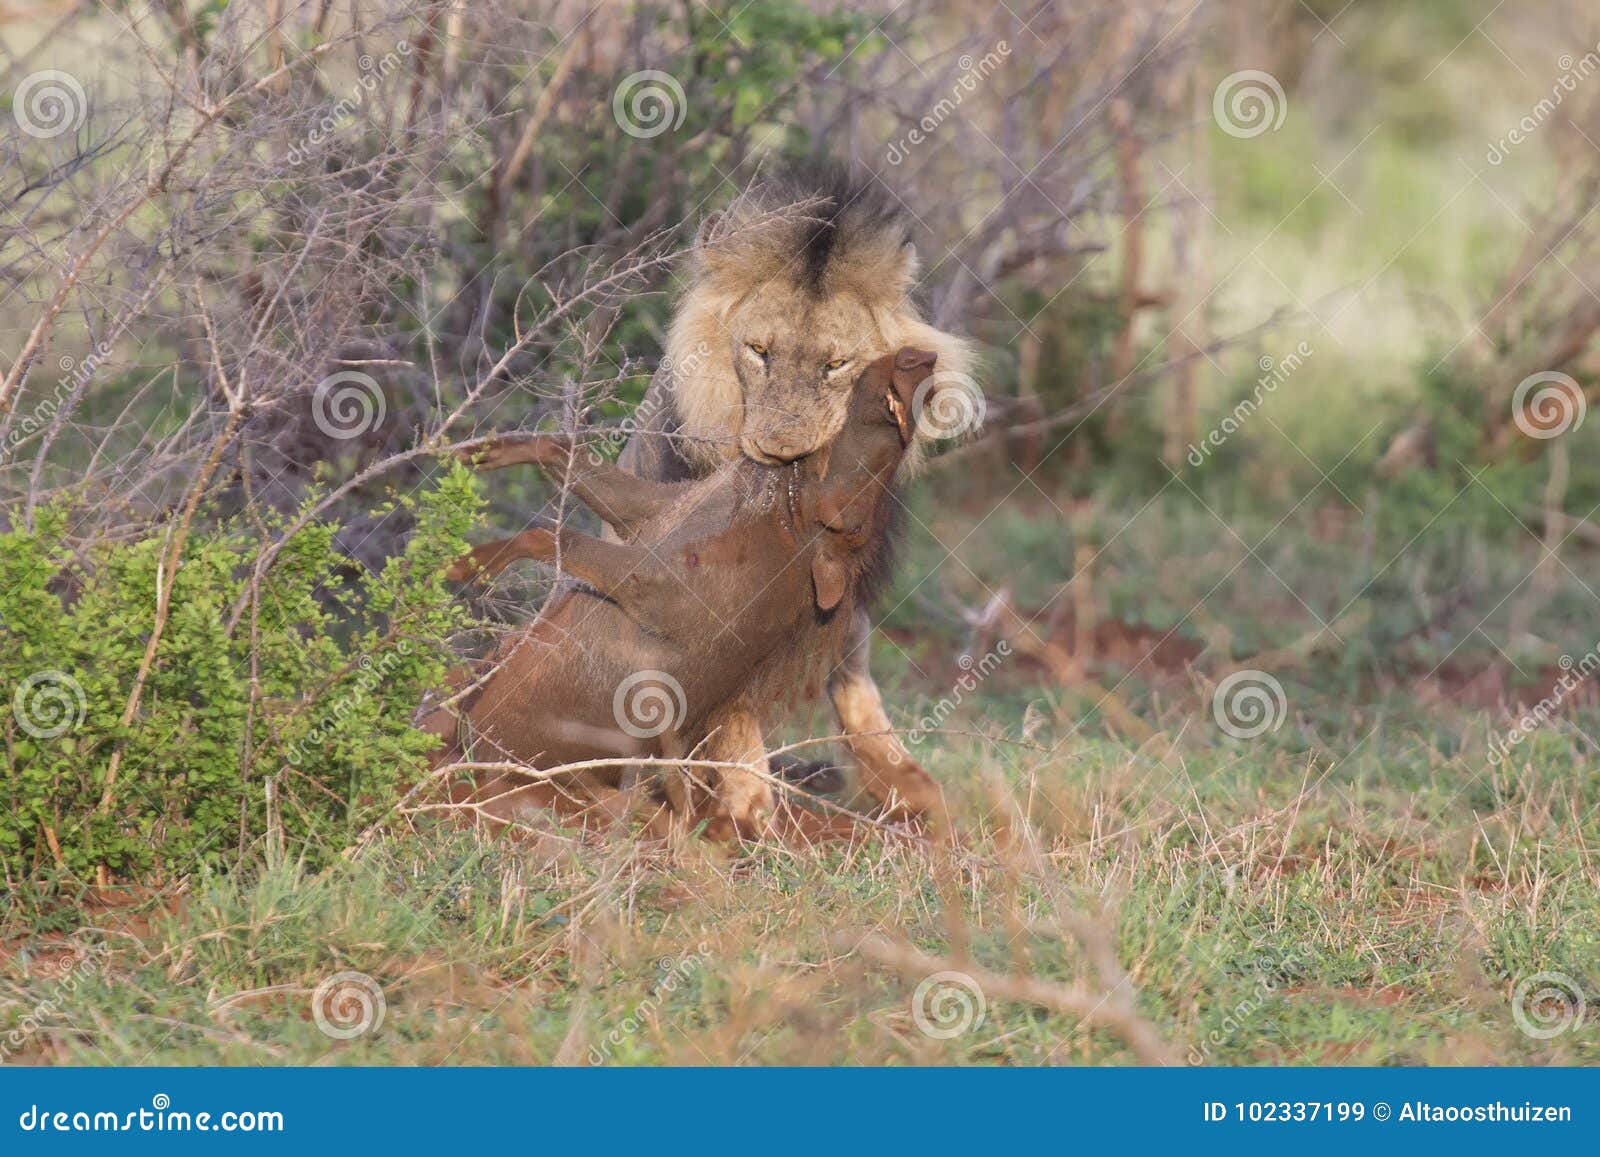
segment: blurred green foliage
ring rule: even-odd
[[[158,527],[131,541],[101,543],[80,559],[68,545],[69,511],[41,511],[33,528],[0,533],[0,684],[15,689],[0,764],[0,869],[12,880],[55,866],[88,878],[102,865],[116,874],[183,874],[200,865],[230,862],[267,833],[270,809],[282,849],[313,862],[324,860],[394,801],[395,789],[422,773],[436,740],[411,726],[423,693],[441,686],[452,656],[448,640],[465,619],[441,574],[462,549],[480,505],[475,478],[456,465],[433,488],[395,502],[407,508],[415,527],[405,550],[381,569],[346,581],[347,560],[334,548],[334,525],[314,520],[290,535],[251,598],[250,579],[261,559],[261,537],[242,519],[224,521],[188,538],[175,576],[164,568],[170,530]],[[170,607],[130,724],[122,721],[155,628],[162,583],[172,583]],[[112,792],[105,787],[114,754],[120,769]],[[282,534],[286,520],[274,518],[264,529]],[[268,781],[276,785],[276,802],[268,809]]]

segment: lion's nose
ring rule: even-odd
[[[756,439],[757,447],[762,453],[779,462],[788,463],[804,456],[811,448],[809,442],[797,435],[783,433]]]

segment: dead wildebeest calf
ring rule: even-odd
[[[876,552],[887,548],[888,487],[911,437],[913,392],[931,374],[935,355],[907,347],[868,366],[855,385],[847,420],[831,447],[797,463],[773,467],[742,458],[708,479],[675,483],[648,482],[608,464],[578,464],[571,440],[553,435],[499,441],[478,461],[481,469],[533,462],[565,480],[575,495],[629,541],[615,543],[568,529],[539,526],[473,551],[452,568],[452,579],[497,572],[520,557],[552,561],[580,583],[558,589],[534,624],[506,640],[494,657],[495,671],[452,714],[437,712],[427,725],[454,743],[441,760],[517,761],[538,769],[604,758],[687,758],[707,733],[707,721],[737,698],[756,719],[788,704],[841,660],[857,605],[869,598]],[[751,835],[761,829],[772,798],[758,735],[747,767],[718,770],[710,835]],[[476,784],[476,798],[503,814],[529,804],[562,808],[563,795],[580,807],[621,783],[617,774],[583,777],[575,786],[502,775]],[[684,792],[667,791],[675,811],[693,810]]]

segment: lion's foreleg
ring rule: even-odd
[[[703,759],[740,764],[744,767],[719,769],[717,777],[717,801],[720,814],[710,827],[709,834],[721,838],[732,836],[753,837],[765,831],[774,807],[773,791],[764,774],[766,767],[766,751],[758,719],[743,704],[733,704],[718,711],[709,722],[711,731],[702,751]]]
[[[829,681],[829,692],[860,774],[862,786],[885,807],[890,818],[919,816],[942,822],[946,814],[942,789],[911,755],[893,732],[879,691],[868,669],[869,644],[871,625],[865,614],[859,614],[854,622],[848,655]]]

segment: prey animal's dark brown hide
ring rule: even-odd
[[[892,504],[888,489],[911,440],[912,395],[933,370],[934,354],[907,348],[877,360],[858,376],[844,427],[831,445],[799,462],[776,467],[741,458],[706,479],[670,483],[648,482],[606,463],[587,461],[568,438],[539,435],[496,443],[478,461],[482,470],[529,462],[556,476],[625,539],[617,543],[564,528],[539,526],[474,550],[451,570],[454,579],[496,573],[522,557],[552,562],[575,582],[559,587],[534,623],[509,637],[492,657],[493,674],[450,712],[437,712],[424,723],[449,741],[439,761],[516,762],[537,769],[599,759],[690,758],[729,713],[762,717],[816,686],[841,661],[878,552],[885,548]],[[555,781],[519,784],[514,773],[491,777],[463,790],[499,819],[526,805],[576,811],[611,808],[626,779],[620,767]],[[745,769],[724,768],[714,775],[713,834],[755,834],[751,793],[767,792],[759,733]],[[696,809],[687,792],[667,793],[679,813]]]

